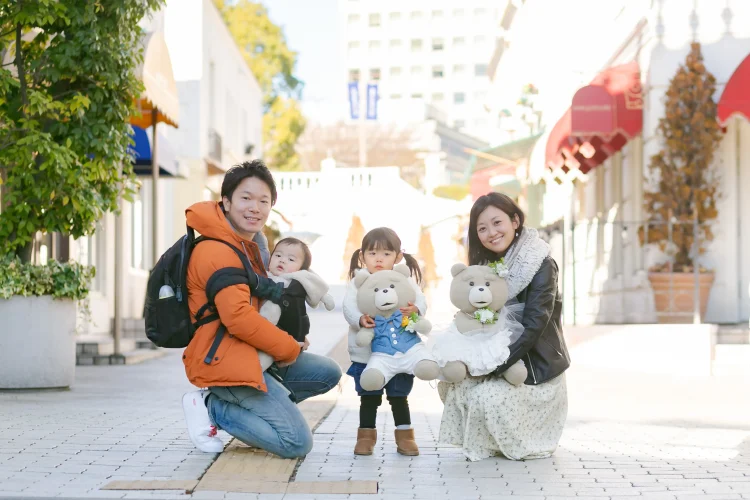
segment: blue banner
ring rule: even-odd
[[[359,119],[359,110],[360,106],[359,91],[359,86],[358,82],[350,82],[348,85],[348,94],[350,110],[350,116],[353,121]]]
[[[378,85],[375,83],[371,83],[367,85],[367,105],[366,120],[377,120],[377,105],[379,97],[378,96]]]

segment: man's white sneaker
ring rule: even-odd
[[[193,444],[201,451],[208,453],[221,453],[225,446],[217,436],[216,428],[211,423],[205,403],[203,391],[198,390],[184,394],[182,402],[188,430],[189,436]]]

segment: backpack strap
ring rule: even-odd
[[[220,269],[214,272],[206,283],[206,293],[208,301],[208,305],[213,305],[217,294],[226,287],[243,284],[250,285],[250,281],[245,270],[237,268],[228,267]]]
[[[201,237],[196,240],[196,243],[200,241],[214,241],[219,242],[231,248],[240,259],[244,268],[247,279],[245,280],[250,286],[252,291],[258,287],[258,275],[252,268],[250,261],[246,255],[232,244],[223,240],[206,237]]]
[[[281,298],[284,292],[284,287],[282,283],[277,283],[265,276],[260,276],[254,271],[248,258],[245,254],[230,243],[223,240],[200,236],[202,237],[195,239],[195,244],[204,241],[214,241],[222,243],[232,249],[241,261],[245,271],[247,278],[246,282],[250,288],[252,295],[264,300],[269,300],[277,304],[281,304]]]
[[[204,363],[210,365],[212,361],[226,332],[226,327],[222,324],[220,324],[215,336],[214,340],[205,358],[204,359]]]
[[[284,290],[282,283],[277,284],[269,278],[257,275],[246,255],[229,242],[218,239],[201,236],[193,241],[196,244],[202,241],[216,241],[226,245],[234,251],[242,263],[244,269],[233,267],[222,268],[214,272],[206,283],[206,293],[208,302],[201,307],[194,317],[197,321],[193,324],[196,329],[201,326],[220,319],[216,309],[214,301],[217,294],[226,287],[247,283],[253,295],[279,303]],[[211,364],[226,332],[226,326],[220,323],[213,342],[204,360],[204,364]],[[213,313],[203,317],[209,311]],[[188,227],[188,234],[193,230]]]

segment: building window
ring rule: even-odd
[[[358,41],[351,41],[348,43],[348,47],[350,50],[357,49],[360,47],[360,42]]]
[[[458,64],[453,66],[453,73],[456,75],[460,75],[465,74],[466,70],[466,66],[464,65]]]
[[[433,10],[432,13],[432,17],[433,19],[442,18],[443,16],[443,11],[441,10]]]
[[[389,15],[389,20],[392,21],[399,21],[401,18],[401,13],[399,12],[391,12]]]
[[[456,92],[458,93],[454,93],[454,103],[457,104],[463,104],[465,101],[465,93],[461,92]]]
[[[413,93],[411,96],[411,98],[416,99],[422,99],[423,97],[424,96],[420,93]]]
[[[415,76],[421,75],[422,73],[422,67],[420,66],[412,66],[411,69],[411,74]]]
[[[372,27],[379,27],[381,24],[381,15],[378,13],[373,13],[369,15],[369,26]]]
[[[487,76],[488,68],[489,67],[485,64],[476,64],[475,67],[475,76]]]
[[[381,72],[379,68],[371,68],[370,71],[370,80],[373,81],[379,81],[381,77]]]
[[[348,19],[349,24],[353,24],[359,22],[360,20],[360,15],[358,14],[349,14]]]
[[[465,45],[465,41],[466,41],[464,37],[454,37],[453,40],[453,46],[456,47],[461,47]]]
[[[474,37],[474,43],[477,44],[482,44],[486,42],[487,41],[487,37],[482,35],[478,35]]]
[[[454,123],[454,128],[459,129],[465,127],[465,121],[463,120],[455,120]]]
[[[142,194],[142,190],[138,189],[133,196],[133,200],[131,204],[131,267],[135,269],[146,269],[145,252],[146,237],[145,232],[145,214]]]
[[[442,38],[437,38],[432,40],[432,50],[435,51],[442,51],[444,48],[444,42]]]
[[[368,49],[371,50],[379,50],[381,46],[381,45],[380,41],[376,40],[370,40],[368,44]]]
[[[96,267],[96,274],[90,286],[91,290],[103,291],[104,277],[104,273],[106,269],[106,265],[102,261],[102,256],[107,254],[101,249],[102,239],[96,235],[102,230],[101,224],[97,224],[95,232],[89,236],[85,236],[80,238],[76,241],[78,245],[78,262],[83,265]]]
[[[421,51],[423,46],[423,40],[419,39],[412,39],[411,42],[411,50],[414,51]]]
[[[434,93],[432,96],[432,101],[435,102],[440,102],[444,100],[444,94],[442,93]]]
[[[402,68],[400,67],[391,67],[390,70],[390,75],[393,76],[400,76],[402,73]]]
[[[463,17],[465,12],[464,9],[454,9],[453,12],[453,17]]]
[[[356,82],[360,80],[360,70],[358,69],[350,69],[349,72],[349,81],[352,82]]]
[[[400,48],[402,45],[402,40],[398,39],[391,39],[389,43],[390,48]]]
[[[410,19],[413,20],[419,20],[423,18],[423,13],[420,11],[412,11],[410,14]]]
[[[401,95],[399,94],[392,94],[390,97],[391,100],[397,100],[401,99]]]
[[[442,66],[434,66],[432,69],[432,77],[435,78],[443,78],[444,75],[444,71]]]

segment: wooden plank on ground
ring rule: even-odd
[[[103,490],[182,490],[192,492],[198,483],[198,480],[139,480],[125,481],[121,480],[111,482],[101,488]]]
[[[206,472],[196,487],[196,491],[220,491],[246,493],[285,493],[298,463],[299,459],[285,459],[258,449],[250,447],[234,439]],[[327,394],[300,403],[299,407],[311,429],[315,429],[334,407],[340,391],[335,388]]]

